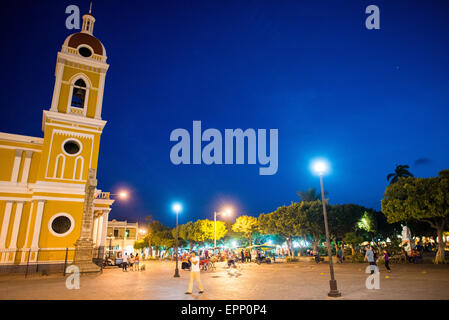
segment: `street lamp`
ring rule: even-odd
[[[174,277],[180,277],[179,273],[178,264],[178,215],[182,208],[181,204],[177,203],[174,203],[172,207],[173,210],[176,214],[176,241],[175,239],[176,247],[175,256],[176,260],[176,264]]]
[[[325,201],[324,194],[323,179],[323,175],[328,172],[328,165],[326,161],[322,160],[318,160],[313,164],[313,168],[314,172],[318,174],[320,178],[321,194],[322,198],[323,212],[325,227],[326,237],[326,241],[328,252],[330,271],[331,280],[330,281],[330,291],[327,296],[334,297],[340,297],[341,293],[338,290],[337,285],[337,281],[335,280],[334,273],[331,248],[330,245],[330,240],[328,226],[327,214]]]
[[[128,197],[128,193],[125,191],[121,191],[118,193],[108,194],[111,196],[117,196],[122,199],[127,199]]]
[[[230,208],[227,208],[227,209],[221,212],[214,212],[214,253],[215,255],[216,245],[216,229],[217,223],[216,218],[217,220],[217,215],[220,215],[227,216],[231,215],[232,211]]]

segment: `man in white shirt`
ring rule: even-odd
[[[128,259],[128,257],[126,253],[125,253],[122,260],[122,265],[123,271],[127,271]]]
[[[370,266],[376,266],[376,264],[374,256],[374,252],[372,250],[371,246],[368,246],[365,255],[365,260],[367,260]],[[373,274],[375,269],[374,267],[371,267],[371,274]]]
[[[190,278],[188,290],[187,290],[186,294],[191,294],[192,292],[194,279],[196,279],[198,287],[199,287],[199,293],[203,293],[204,292],[200,277],[200,260],[198,256],[197,257],[194,251],[192,251],[190,256],[191,268]]]

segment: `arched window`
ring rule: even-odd
[[[73,87],[72,96],[71,106],[74,107],[80,108],[84,108],[86,95],[86,84],[83,79],[79,79],[74,83]]]

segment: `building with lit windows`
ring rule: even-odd
[[[108,222],[106,244],[106,248],[110,250],[123,250],[127,252],[134,252],[134,246],[135,242],[142,239],[147,233],[146,229],[141,226],[140,227],[138,222],[133,223],[125,221],[118,221],[114,219]]]

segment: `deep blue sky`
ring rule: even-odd
[[[116,202],[110,217],[132,221],[150,214],[165,223],[173,225],[174,217],[170,210],[171,201],[178,199],[186,205],[179,221],[213,217],[213,210],[228,202],[236,206],[238,214],[258,215],[297,200],[296,190],[319,187],[319,180],[309,172],[309,161],[316,156],[327,157],[332,164],[332,172],[324,179],[331,203],[355,203],[379,209],[383,192],[387,184],[386,175],[394,170],[396,164],[409,164],[415,176],[436,176],[439,170],[449,167],[449,1],[378,1],[322,0],[310,1],[240,0],[96,1],[93,5],[93,14],[97,20],[93,32],[106,47],[110,68],[107,74],[102,117],[108,121],[102,136],[98,171],[99,189],[115,192],[124,187],[131,189],[131,199],[127,202]],[[88,10],[89,1],[10,1],[3,4],[1,12],[2,64],[0,94],[3,98],[0,131],[41,137],[42,109],[49,109],[53,90],[56,55],[66,37],[73,32],[65,28],[66,5],[79,4],[82,14]],[[254,128],[279,128],[279,170],[275,176],[259,176],[258,165],[208,166],[174,166],[170,161],[170,132],[177,128],[191,129],[193,120],[201,120],[204,128]],[[366,30],[365,25],[365,7],[370,4],[379,5],[381,14],[381,30]]]

